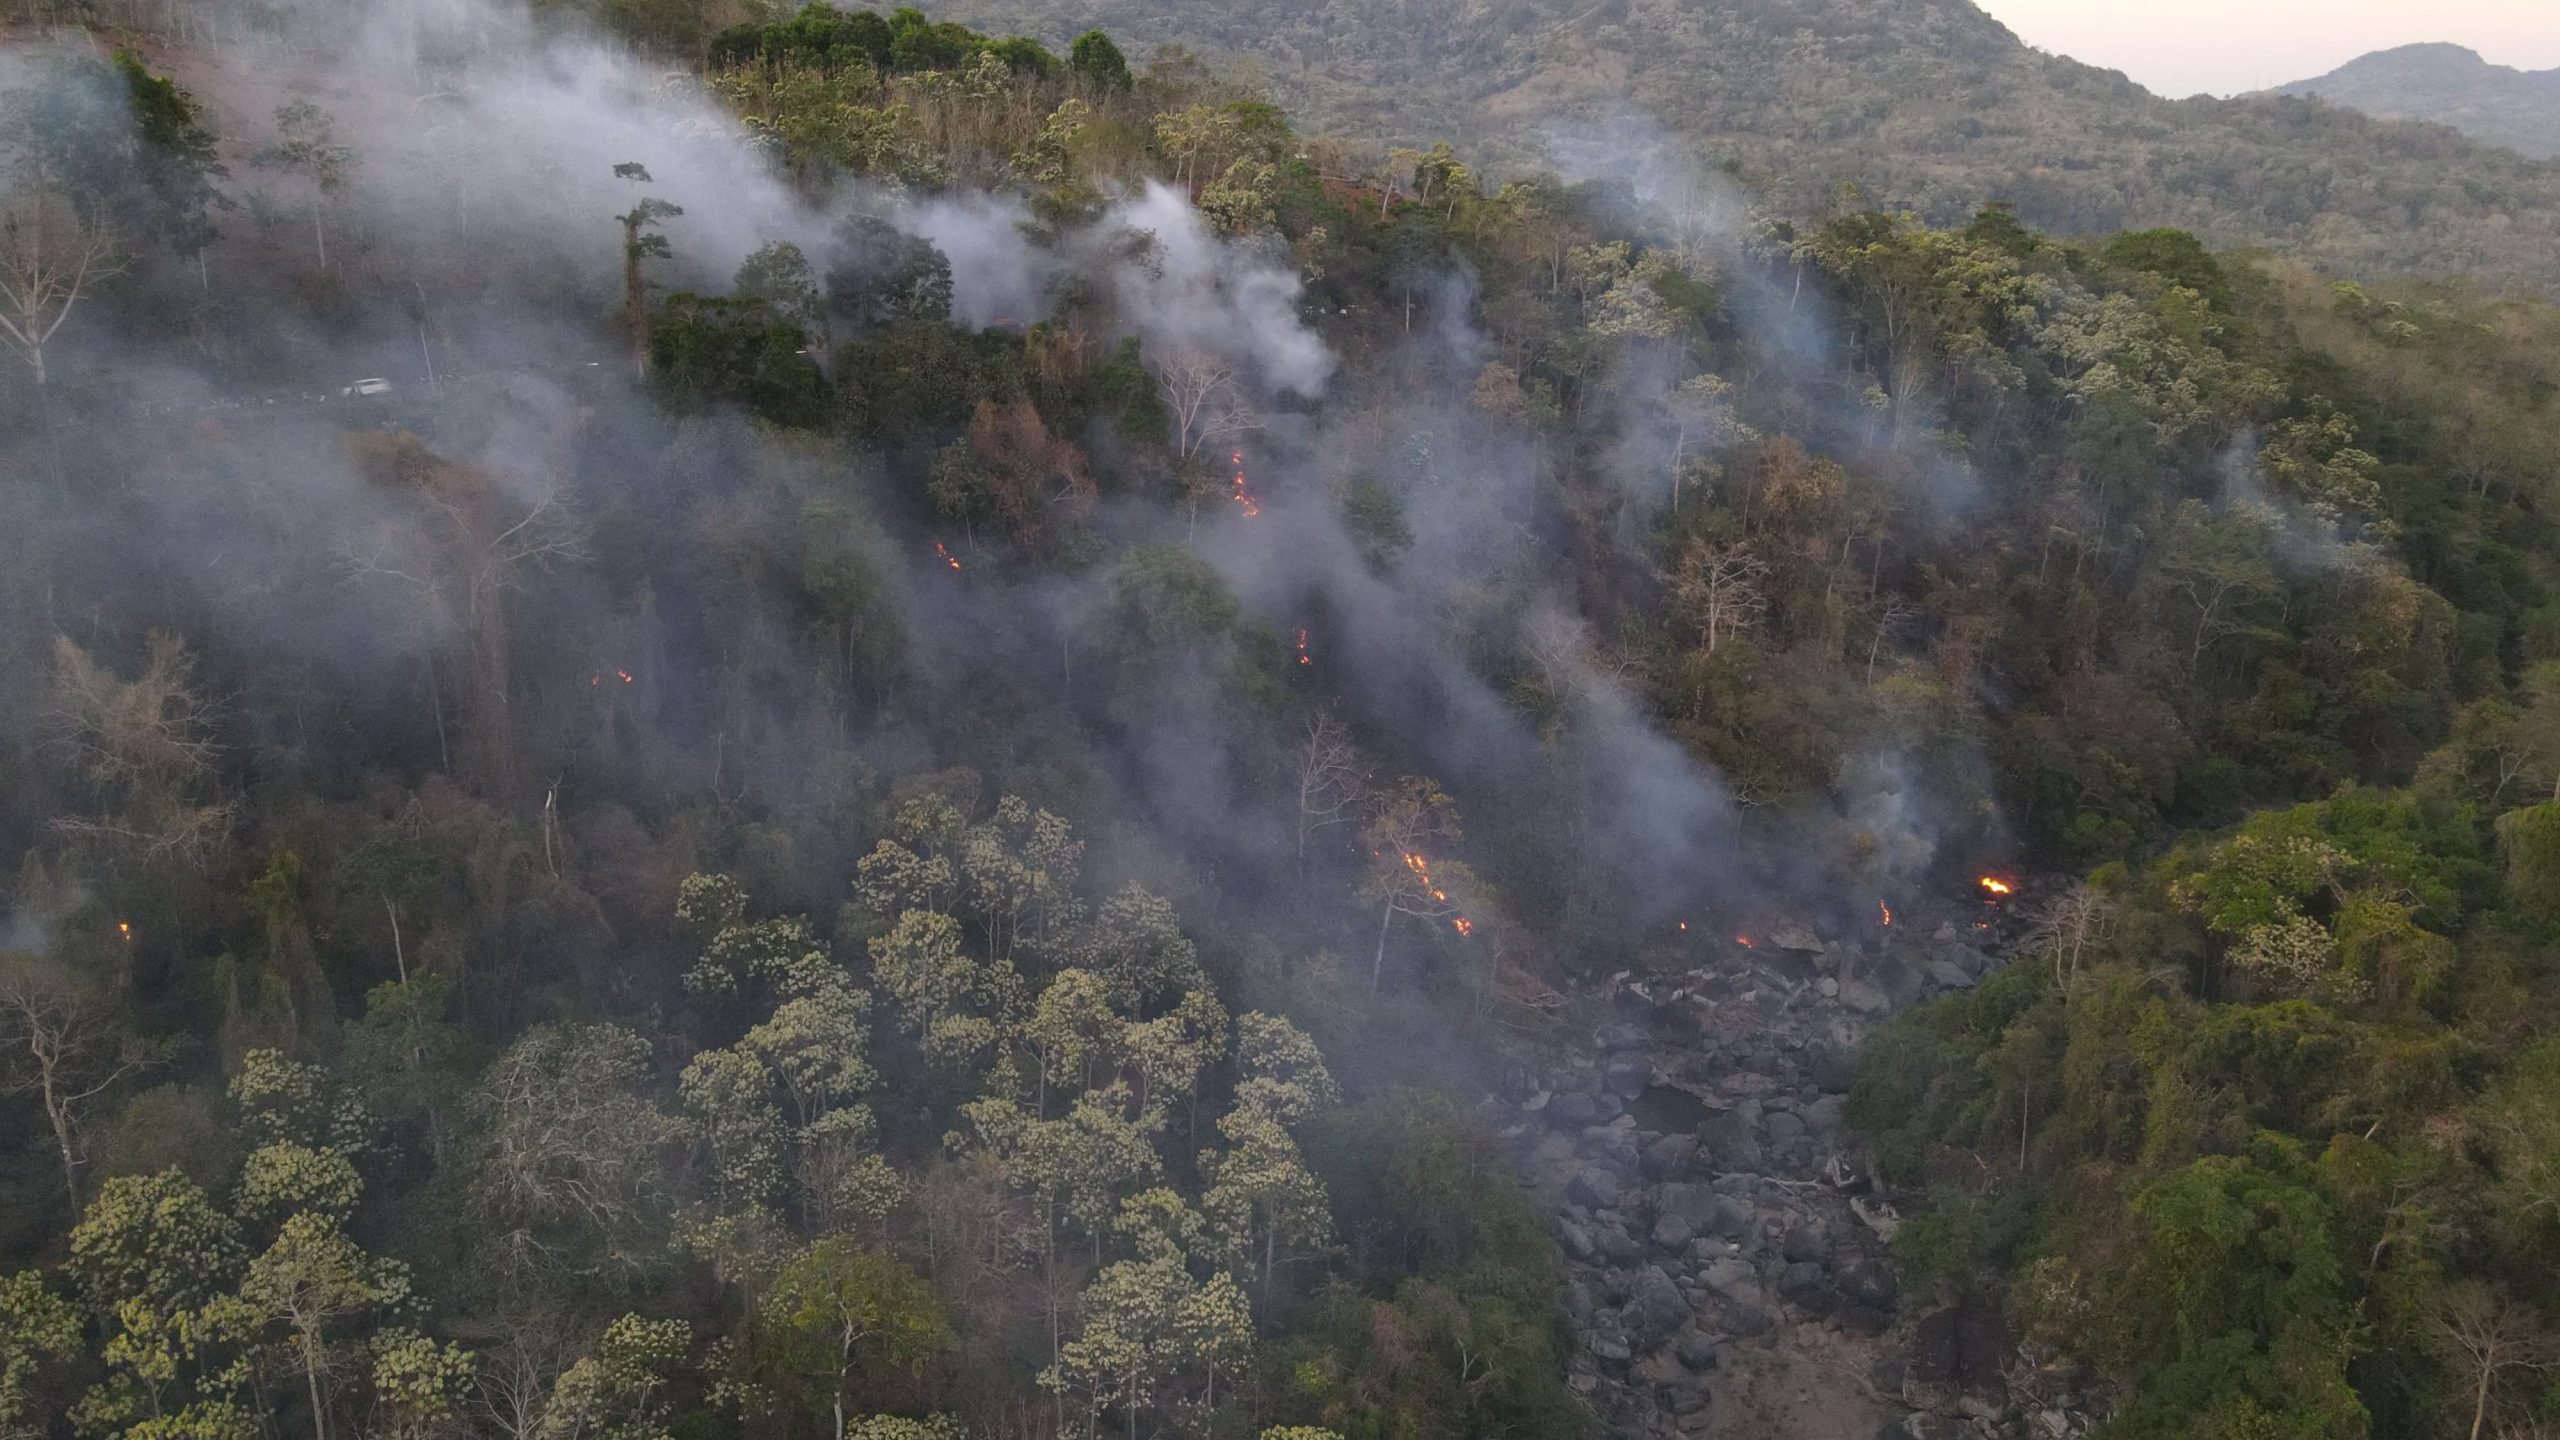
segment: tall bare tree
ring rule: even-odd
[[[78,1215],[81,1203],[79,1172],[84,1159],[81,1132],[89,1103],[151,1062],[151,1054],[110,1022],[105,1001],[59,966],[31,956],[0,953],[0,1093],[35,1095],[55,1141],[70,1213]]]
[[[2102,943],[2113,933],[2116,917],[2114,903],[2102,892],[2085,882],[2072,887],[2046,907],[2029,932],[2026,941],[2028,951],[2046,959],[2053,965],[2057,982],[2067,995],[2075,983],[2083,960],[2091,947]]]
[[[2510,1371],[2542,1372],[2560,1365],[2560,1350],[2532,1314],[2483,1284],[2469,1283],[2449,1287],[2429,1308],[2426,1343],[2472,1393],[2473,1407],[2468,1440],[2479,1440],[2492,1409],[2500,1379]]]
[[[1724,641],[1758,626],[1769,608],[1764,585],[1772,567],[1742,543],[1710,544],[1702,539],[1691,539],[1668,577],[1674,600],[1698,630],[1706,652],[1711,656]]]
[[[1887,594],[1873,608],[1873,628],[1865,672],[1865,683],[1872,685],[1882,646],[1889,639],[1898,639],[1903,628],[1920,614],[1919,609],[1899,594]]]
[[[1246,401],[1233,367],[1216,355],[1194,348],[1178,349],[1159,362],[1157,369],[1158,390],[1175,420],[1177,452],[1184,461],[1192,459],[1211,444],[1231,436],[1263,429],[1263,422]]]
[[[57,732],[99,791],[101,813],[57,818],[56,828],[131,845],[146,859],[199,863],[228,832],[233,809],[213,795],[216,748],[212,740],[210,708],[196,686],[193,658],[175,635],[155,634],[148,639],[148,663],[136,679],[124,681],[67,638],[56,639]]]
[[[1314,832],[1350,821],[1366,795],[1366,775],[1347,728],[1329,709],[1310,718],[1297,751],[1298,804],[1297,853],[1302,861]]]
[[[0,337],[31,369],[37,386],[48,383],[47,348],[74,311],[102,282],[122,272],[123,262],[116,236],[103,218],[83,213],[68,197],[43,187],[23,191],[0,210]]]

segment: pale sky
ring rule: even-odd
[[[2227,94],[2320,76],[2363,53],[2421,41],[2444,41],[2470,46],[2492,62],[2532,70],[2560,67],[2560,0],[1977,0],[2029,44],[2124,73],[2150,89],[2176,98],[2203,91]]]

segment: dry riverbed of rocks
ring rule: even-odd
[[[2010,1337],[1994,1307],[1905,1291],[1887,1255],[1900,1216],[1845,1122],[1848,1055],[1879,1022],[1921,999],[1974,985],[1998,962],[2003,920],[1959,911],[1922,933],[1912,924],[1822,935],[1803,923],[1775,923],[1738,941],[1683,943],[1653,955],[1646,966],[1583,983],[1557,1007],[1561,1034],[1521,1063],[1514,1093],[1496,1100],[1495,1124],[1515,1143],[1570,1265],[1569,1308],[1581,1342],[1568,1377],[1609,1436],[1771,1440],[1944,1440],[2023,1433],[2058,1440],[2087,1428],[2068,1386],[2016,1364]]]

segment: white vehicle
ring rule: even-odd
[[[343,389],[341,393],[343,397],[364,397],[381,395],[389,392],[393,387],[387,379],[376,377],[362,379]]]

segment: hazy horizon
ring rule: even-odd
[[[2133,7],[2116,0],[1978,0],[1982,8],[2011,27],[2026,43],[2105,68],[2120,70],[2153,91],[2176,98],[2197,93],[2232,94],[2317,77],[2372,51],[2425,42],[2455,43],[2475,49],[2491,62],[2529,70],[2560,67],[2560,5],[2551,0],[2330,0],[2159,0]]]

